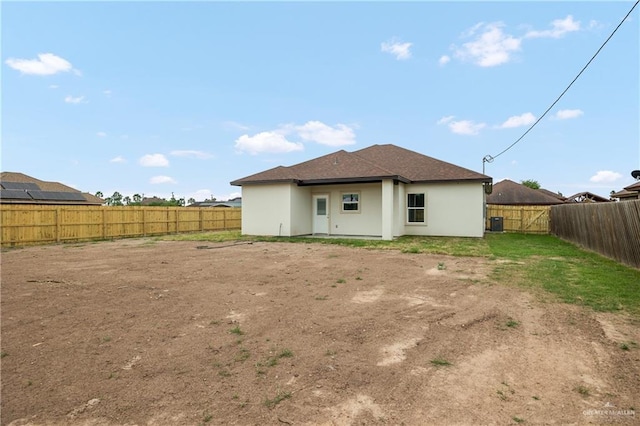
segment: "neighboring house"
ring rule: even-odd
[[[388,240],[400,235],[424,235],[482,237],[484,233],[484,211],[485,191],[492,183],[491,177],[393,145],[375,145],[355,152],[339,151],[288,167],[281,166],[233,181],[231,185],[242,186],[242,233],[249,235],[293,236],[317,234],[323,235],[374,236]]]
[[[486,203],[498,205],[550,205],[563,204],[564,202],[561,196],[545,191],[530,188],[524,185],[505,179],[493,185],[493,190],[491,194],[487,196]]]
[[[617,199],[621,201],[635,200],[640,199],[640,181],[639,181],[631,185],[623,188],[623,190],[613,193],[609,197]]]
[[[151,197],[145,197],[141,200],[140,205],[143,206],[158,206],[167,203],[167,200],[155,196]]]
[[[104,200],[91,194],[82,192],[58,182],[53,182],[43,181],[21,173],[9,172],[2,172],[0,175],[0,203],[5,204],[37,204],[60,205],[102,205]]]
[[[221,207],[238,208],[242,207],[242,197],[237,197],[226,201],[211,201],[195,202],[187,206],[189,207]]]
[[[611,200],[609,199],[590,192],[581,192],[566,198],[565,203],[582,203],[603,202],[610,202]]]

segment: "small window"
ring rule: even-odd
[[[359,211],[359,193],[342,193],[342,211],[347,212],[355,212]]]
[[[407,204],[408,214],[407,219],[409,223],[425,223],[425,193],[416,193],[414,194],[408,194]]]

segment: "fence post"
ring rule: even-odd
[[[55,213],[56,231],[56,242],[60,243],[60,231],[61,227],[60,220],[60,207],[56,207]]]
[[[106,208],[104,205],[102,208],[102,216],[101,214],[102,220],[102,227],[101,225],[102,231],[102,239],[106,239]]]
[[[142,222],[143,232],[143,236],[146,237],[146,209],[142,208]]]
[[[203,230],[203,212],[202,207],[198,207],[199,211],[199,231],[202,232]]]

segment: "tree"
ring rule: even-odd
[[[187,204],[191,205],[192,204],[196,203],[196,200],[192,197],[188,199]]]
[[[134,205],[140,205],[141,202],[143,198],[141,195],[136,193],[136,194],[133,195],[133,201]]]
[[[521,184],[528,187],[532,189],[540,189],[541,186],[538,181],[530,179],[526,180],[522,180],[521,183]]]
[[[104,196],[102,192],[101,191],[97,191],[95,194],[96,197],[103,198]]]
[[[128,206],[129,205],[131,205],[132,201],[130,197],[129,196],[125,196],[122,201],[123,201],[124,204]]]
[[[123,197],[122,196],[119,192],[115,191],[111,197],[106,198],[105,202],[106,201],[107,205],[112,206],[121,206],[123,205],[122,201]]]

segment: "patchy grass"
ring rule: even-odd
[[[476,238],[403,236],[389,241],[375,239],[369,239],[290,237],[270,237],[242,235],[240,231],[225,231],[223,232],[212,232],[169,235],[154,237],[154,240],[175,241],[193,241],[226,242],[230,243],[239,242],[280,242],[335,245],[371,249],[386,249],[417,253],[427,253],[460,256],[477,256],[486,257],[491,254],[485,239]]]
[[[581,395],[585,397],[588,397],[590,394],[590,392],[588,388],[582,385],[580,385],[573,389]]]
[[[517,327],[519,324],[519,322],[512,319],[510,319],[505,323],[506,327],[513,328]]]
[[[230,333],[238,335],[243,335],[244,333],[245,332],[241,330],[239,325],[229,330]]]
[[[630,341],[628,342],[624,342],[620,344],[620,348],[627,351],[629,350],[638,348],[638,344],[634,341]]]
[[[451,366],[452,364],[448,361],[444,359],[440,358],[437,358],[430,361],[432,365],[439,367],[442,366]]]
[[[291,398],[292,395],[291,392],[279,392],[273,399],[269,399],[267,398],[264,403],[266,407],[271,408],[275,407],[277,405],[281,402],[287,399]]]
[[[495,268],[491,276],[495,281],[506,284],[511,282],[524,287],[543,289],[553,294],[562,302],[587,306],[597,311],[617,312],[622,311],[634,315],[640,315],[640,271],[625,266],[594,253],[585,251],[569,243],[550,235],[490,234],[485,236],[494,258],[501,261]]]
[[[235,362],[243,362],[247,360],[250,356],[250,352],[249,350],[245,348],[241,348],[240,350],[234,359]]]
[[[370,249],[398,250],[407,253],[414,253],[486,257],[496,262],[489,279],[498,283],[545,290],[562,302],[587,306],[597,311],[620,312],[640,316],[640,272],[594,253],[583,250],[554,236],[510,233],[488,234],[482,238],[402,236],[391,241],[360,239],[292,237],[262,237],[244,236],[238,231],[216,232],[157,236],[155,240],[202,241],[235,243],[250,242],[278,242],[337,245]]]

